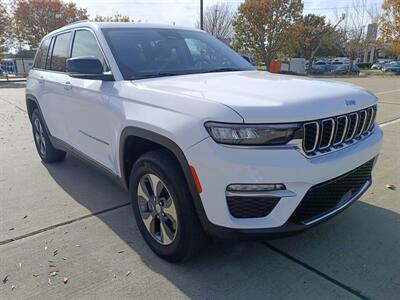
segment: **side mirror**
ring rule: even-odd
[[[243,55],[241,56],[251,64],[253,65],[253,63],[250,57],[245,55]]]
[[[103,73],[103,66],[101,62],[98,58],[94,57],[75,57],[73,58],[67,59],[66,64],[66,70],[69,76],[76,78],[97,80],[108,81],[113,81],[114,79],[113,75],[109,74]]]

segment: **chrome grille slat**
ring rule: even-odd
[[[376,115],[376,106],[372,106],[365,109],[347,114],[329,118],[303,123],[303,151],[306,156],[314,156],[344,147],[346,147],[358,140],[369,135],[373,128]]]
[[[341,144],[344,140],[346,133],[348,125],[348,119],[347,115],[343,115],[345,116],[340,116],[336,118],[337,123],[335,137],[334,141],[333,146],[337,146]],[[339,139],[337,140],[338,131],[340,128],[340,120],[343,119],[344,119],[344,126],[343,131]]]
[[[335,128],[335,123],[334,119],[330,118],[331,119],[325,119],[321,121],[322,126],[320,138],[319,136],[319,150],[324,150],[330,147],[332,142]],[[325,139],[325,135],[327,134],[329,137],[328,143],[326,143],[326,145],[323,144]],[[328,125],[325,125],[326,123],[330,123],[331,124],[330,131]],[[328,131],[326,132],[325,131],[325,127],[328,128]],[[329,130],[329,134],[328,132]]]
[[[347,133],[346,134],[345,142],[350,142],[354,137],[358,124],[359,117],[357,113],[353,113],[349,114],[349,119],[350,121]],[[353,117],[354,115],[354,119],[353,121]]]
[[[361,110],[363,111],[358,112],[359,118],[359,123],[356,130],[355,137],[356,138],[358,138],[362,134],[365,124],[367,115],[366,110]]]

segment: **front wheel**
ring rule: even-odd
[[[38,110],[39,109],[34,109],[31,118],[33,134],[34,139],[37,150],[39,155],[43,161],[47,163],[51,163],[58,162],[64,160],[65,156],[66,156],[66,152],[59,150],[54,148],[50,141],[49,136],[45,128],[43,120]]]
[[[192,198],[181,170],[175,158],[165,150],[157,150],[145,154],[139,158],[132,168],[130,179],[130,196],[137,225],[142,235],[149,246],[157,255],[168,261],[175,262],[181,261],[187,259],[195,254],[199,250],[206,240],[205,236],[195,212]]]

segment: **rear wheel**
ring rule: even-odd
[[[203,246],[206,239],[198,219],[193,205],[192,198],[179,165],[174,157],[164,150],[157,150],[145,154],[139,158],[132,169],[130,179],[130,195],[137,225],[142,235],[149,246],[156,254],[165,259],[172,262],[176,262],[190,258]]]
[[[64,160],[65,156],[66,156],[66,152],[59,150],[54,148],[50,141],[49,137],[45,128],[44,123],[38,110],[39,109],[34,109],[32,115],[31,119],[32,125],[33,135],[36,147],[39,155],[43,161],[47,163],[51,163],[58,162]]]

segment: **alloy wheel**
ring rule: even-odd
[[[39,119],[37,117],[34,121],[34,134],[36,143],[41,155],[43,155],[43,157],[46,153],[46,142],[45,140],[43,128]]]
[[[163,245],[168,245],[172,243],[176,237],[178,226],[178,222],[177,213],[173,197],[171,195],[166,186],[159,177],[153,174],[144,174],[141,178],[138,185],[137,194],[137,199],[140,213],[143,223],[150,234],[157,242]]]

